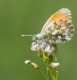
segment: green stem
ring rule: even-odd
[[[50,68],[49,70],[51,77],[52,75],[53,80],[56,80],[55,77],[53,69]]]
[[[39,69],[40,73],[47,79],[45,80],[48,80],[44,73]]]
[[[56,71],[56,80],[58,80],[58,71]]]
[[[50,80],[49,69],[48,67],[47,69],[47,74],[48,80]]]

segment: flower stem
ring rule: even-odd
[[[44,73],[39,69],[40,73],[44,76],[46,80],[48,80]]]
[[[50,80],[49,69],[48,67],[47,69],[47,74],[48,80]]]

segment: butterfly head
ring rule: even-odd
[[[32,36],[32,40],[38,43],[42,43],[44,40],[45,42],[45,40],[42,34],[40,33],[36,35],[34,35]]]

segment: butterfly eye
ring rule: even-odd
[[[38,38],[35,34],[32,39],[33,41],[37,41],[38,39]]]

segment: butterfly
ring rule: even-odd
[[[41,40],[45,40],[46,42],[53,43],[60,43],[70,41],[73,35],[74,31],[74,27],[72,21],[71,11],[70,10],[66,8],[63,8],[59,10],[55,13],[49,17],[49,18],[44,25],[40,33],[35,35],[30,35],[33,36],[33,40],[37,41]]]

